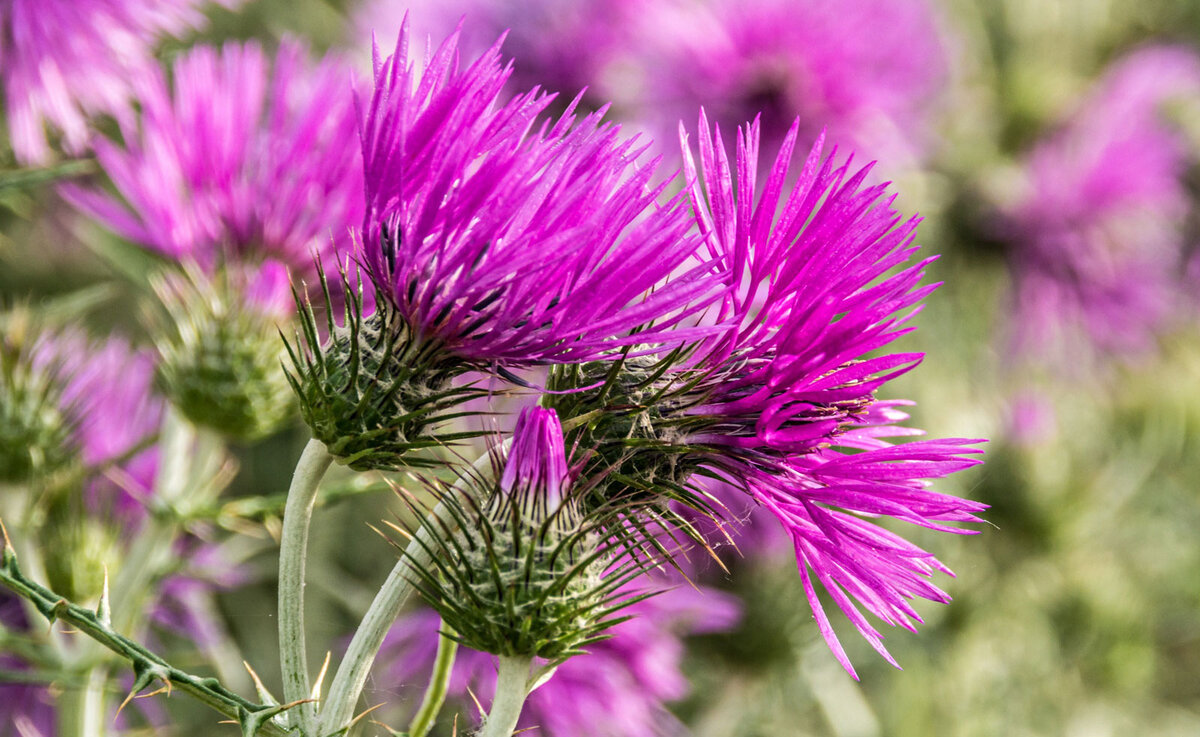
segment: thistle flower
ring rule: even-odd
[[[947,75],[945,54],[932,7],[924,0],[855,0],[831,4],[815,0],[703,0],[699,2],[656,2],[638,16],[642,32],[633,57],[637,66],[647,71],[642,86],[626,86],[641,93],[633,102],[656,128],[669,135],[679,121],[703,105],[727,130],[761,113],[763,134],[773,146],[781,140],[793,118],[800,117],[802,136],[808,139],[827,127],[836,140],[848,142],[891,166],[919,161],[933,139],[929,114]]]
[[[681,668],[684,651],[683,636],[726,630],[735,625],[740,613],[735,599],[712,589],[682,585],[628,607],[631,618],[611,628],[609,638],[589,645],[586,652],[560,664],[553,677],[529,695],[518,726],[522,729],[535,728],[547,737],[654,737],[671,731],[679,724],[663,704],[684,697],[689,687]],[[433,664],[439,618],[430,610],[417,610],[402,617],[391,629],[379,662],[390,683],[420,683]],[[495,689],[496,671],[494,656],[460,648],[449,685],[450,696],[464,700],[470,692],[486,703]]]
[[[1139,49],[1116,61],[1062,128],[1038,143],[1026,159],[1027,189],[1007,214],[1007,240],[1011,241],[1015,338],[1019,353],[1058,357],[1060,362],[1076,362],[1081,354],[1143,352],[1152,346],[1154,337],[1188,291],[1184,277],[1184,254],[1190,197],[1184,175],[1193,156],[1180,130],[1169,123],[1168,106],[1173,100],[1200,99],[1200,60],[1190,48],[1162,46]]]
[[[498,44],[465,69],[456,62],[456,36],[446,39],[419,74],[408,54],[407,32],[402,32],[395,54],[377,65],[375,93],[361,123],[368,207],[362,230],[362,261],[416,342],[433,342],[447,352],[472,361],[513,365],[598,358],[626,345],[684,341],[690,329],[670,330],[717,298],[708,265],[694,266],[666,282],[695,253],[699,241],[688,234],[689,223],[683,196],[658,204],[666,185],[652,183],[657,162],[635,163],[643,149],[596,113],[576,121],[573,102],[557,121],[535,121],[552,99],[536,89],[502,103],[499,96],[511,70],[500,65]]]
[[[124,122],[131,120],[134,87],[158,66],[152,51],[157,40],[164,35],[178,36],[204,24],[203,0],[9,0],[0,6],[0,84],[3,88],[12,144],[18,161],[29,164],[43,163],[52,156],[45,129],[48,123],[61,134],[63,149],[76,156],[86,150],[93,135],[88,118],[109,114]],[[221,0],[227,6],[235,5],[235,0]]]
[[[930,555],[861,517],[886,515],[932,529],[961,532],[945,523],[974,521],[983,505],[927,491],[925,481],[974,465],[972,440],[921,441],[892,445],[888,438],[920,434],[896,424],[906,419],[901,402],[877,400],[875,390],[921,361],[916,352],[868,356],[912,329],[905,326],[933,286],[920,284],[926,260],[910,265],[915,219],[904,221],[891,208],[885,185],[863,186],[869,167],[855,171],[832,155],[822,158],[823,139],[814,146],[789,193],[785,191],[800,123],[795,121],[765,182],[757,178],[760,129],[757,121],[739,132],[736,161],[731,168],[719,131],[713,136],[702,113],[699,169],[684,138],[685,165],[699,228],[733,280],[716,321],[733,327],[694,346],[677,366],[678,357],[631,363],[620,371],[589,365],[555,368],[550,387],[567,392],[547,400],[565,417],[584,417],[567,441],[599,448],[597,462],[615,468],[612,484],[590,499],[591,505],[639,503],[642,515],[670,516],[662,498],[675,498],[718,517],[722,511],[706,488],[711,478],[730,483],[756,499],[781,521],[795,551],[805,589],[824,637],[845,669],[854,674],[814,591],[813,575],[871,644],[890,661],[878,634],[860,613],[852,598],[887,623],[911,628],[919,619],[907,600],[917,596],[945,602],[945,594],[925,580],[934,570],[946,570]],[[604,385],[598,390],[578,391],[598,380]]]
[[[361,216],[361,171],[354,141],[350,73],[333,57],[310,66],[303,45],[284,41],[272,61],[256,43],[228,44],[220,50],[197,46],[175,60],[171,84],[160,73],[140,89],[141,125],[127,129],[123,145],[108,140],[95,143],[97,158],[116,188],[118,195],[76,187],[65,190],[75,204],[119,234],[181,263],[188,276],[167,275],[157,287],[172,318],[160,335],[163,387],[190,420],[242,439],[260,438],[276,429],[290,408],[287,382],[280,365],[283,348],[276,335],[276,322],[292,312],[288,272],[301,279],[318,277],[319,267],[337,268],[339,252],[348,245],[349,225]]]
[[[196,46],[175,60],[170,84],[161,72],[139,87],[140,125],[126,127],[123,144],[105,140],[95,142],[97,160],[117,188],[117,197],[95,189],[68,188],[67,194],[76,205],[120,235],[174,260],[197,263],[210,273],[223,264],[281,263],[299,276],[315,277],[314,254],[326,266],[337,266],[336,252],[346,246],[350,227],[361,215],[361,168],[355,147],[350,71],[332,57],[314,65],[308,63],[304,46],[285,40],[272,60],[256,43],[226,44],[222,49]],[[289,293],[280,292],[285,309]]]
[[[462,643],[475,649],[502,655],[539,657],[558,662],[576,654],[617,621],[610,616],[638,599],[618,596],[615,591],[641,571],[626,555],[629,535],[598,535],[596,521],[580,515],[565,452],[562,429],[554,411],[536,407],[522,411],[514,431],[512,444],[494,483],[465,477],[466,491],[431,486],[443,510],[443,529],[427,547],[437,562],[429,565],[409,557],[415,586]]]
[[[509,81],[509,88],[522,91],[538,86],[568,95],[587,88],[603,87],[608,68],[626,42],[628,28],[640,6],[625,0],[535,0],[518,4],[501,0],[427,0],[421,1],[373,0],[362,4],[352,18],[356,46],[374,37],[391,38],[400,30],[402,19],[407,18],[416,38],[445,38],[461,25],[460,49],[468,56],[475,57],[485,52],[499,36],[504,35],[506,51],[517,61]]]

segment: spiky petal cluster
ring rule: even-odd
[[[555,121],[536,122],[551,98],[535,90],[504,102],[500,95],[510,71],[501,65],[497,44],[468,67],[458,65],[455,36],[446,40],[420,70],[411,58],[404,30],[394,55],[381,62],[377,48],[375,90],[361,125],[366,178],[367,211],[362,232],[362,260],[408,327],[421,340],[435,342],[462,358],[510,364],[584,360],[635,342],[644,344],[687,339],[688,330],[668,330],[715,298],[713,282],[706,278],[707,266],[696,267],[663,284],[696,251],[683,198],[678,196],[662,206],[657,202],[666,185],[653,183],[656,162],[638,165],[639,146],[595,113],[577,121],[570,110]],[[633,337],[629,333],[654,321],[654,326]]]
[[[531,520],[543,520],[558,511],[565,501],[570,480],[565,452],[562,426],[553,410],[531,407],[521,412],[513,432],[513,442],[499,483],[509,500],[520,507],[522,516]]]
[[[639,67],[649,70],[636,105],[667,134],[681,118],[688,119],[703,105],[727,130],[762,113],[765,137],[773,144],[781,140],[793,118],[800,117],[804,137],[812,137],[827,126],[836,140],[845,141],[891,166],[918,161],[932,141],[930,112],[946,77],[946,60],[933,7],[925,0],[847,0],[833,4],[815,0],[703,0],[684,2],[655,0],[639,15],[641,31],[636,48]]]
[[[152,73],[157,64],[152,51],[161,35],[179,35],[203,24],[205,18],[199,9],[205,0],[8,0],[0,5],[0,85],[3,89],[12,145],[19,162],[42,163],[52,157],[45,126],[50,125],[61,135],[63,148],[70,154],[82,154],[93,135],[88,118],[108,114],[127,122],[133,114],[130,102],[136,83]],[[225,5],[235,5],[237,0],[222,0]]]
[[[357,152],[350,72],[333,57],[310,65],[306,50],[300,43],[284,41],[273,59],[257,43],[230,43],[219,49],[197,45],[174,62],[170,83],[161,72],[139,88],[140,124],[126,127],[123,145],[106,139],[95,144],[98,161],[116,187],[118,197],[99,190],[68,189],[69,196],[82,209],[120,235],[171,258],[196,263],[208,270],[225,263],[279,262],[299,275],[314,276],[314,253],[327,265],[336,265],[335,250],[348,242],[349,229],[361,216],[361,167]],[[291,296],[285,288],[276,292],[286,305]]]
[[[551,737],[657,737],[679,726],[664,704],[687,695],[688,683],[681,669],[684,651],[682,636],[727,630],[736,624],[740,612],[736,600],[715,590],[684,584],[629,607],[632,618],[613,627],[610,638],[590,645],[585,653],[562,663],[551,679],[530,694],[518,726]],[[414,684],[423,682],[433,662],[439,618],[432,612],[420,609],[399,620],[390,631],[381,659],[389,683]],[[496,669],[493,655],[460,648],[449,686],[450,696],[465,700],[471,692],[486,703],[495,688]]]
[[[431,565],[409,556],[416,587],[456,633],[456,639],[473,648],[502,655],[535,656],[558,662],[578,653],[616,622],[613,613],[637,601],[618,589],[642,571],[627,554],[631,536],[599,535],[594,521],[578,514],[578,494],[572,493],[561,427],[555,411],[533,406],[522,412],[503,469],[496,469],[497,480],[489,483],[466,477],[460,484],[464,489],[433,488],[444,521],[436,542],[425,548],[438,563]]]
[[[585,368],[556,390],[582,386],[599,378],[604,385],[599,391],[561,394],[550,400],[565,414],[590,418],[577,424],[580,444],[600,443],[599,459],[617,469],[611,476],[641,486],[650,506],[663,493],[720,516],[722,504],[710,491],[712,478],[731,484],[766,507],[782,524],[793,546],[820,629],[844,667],[853,673],[810,582],[814,574],[867,639],[887,657],[878,634],[859,613],[854,600],[887,623],[909,627],[918,619],[908,600],[916,595],[940,601],[946,596],[925,579],[941,566],[929,555],[863,518],[886,515],[932,529],[951,530],[946,523],[972,521],[983,505],[928,491],[926,481],[972,466],[973,441],[957,439],[891,445],[887,438],[920,434],[895,424],[905,419],[901,402],[878,401],[874,392],[888,380],[918,365],[922,353],[874,354],[911,329],[905,325],[932,286],[920,284],[926,260],[911,264],[915,219],[904,220],[891,209],[885,185],[863,186],[869,167],[855,172],[833,154],[823,158],[820,139],[797,174],[790,171],[800,121],[794,122],[765,180],[758,178],[759,124],[755,122],[739,132],[736,157],[732,165],[719,132],[713,135],[703,114],[698,168],[684,136],[684,157],[696,218],[714,258],[726,265],[731,282],[718,317],[729,330],[700,342],[681,366],[663,361],[605,375]]]
[[[1190,195],[1184,176],[1193,157],[1181,131],[1170,124],[1170,103],[1200,99],[1200,59],[1193,50],[1182,47],[1140,48],[1114,63],[1063,128],[1037,144],[1026,161],[1027,190],[1009,213],[1017,345],[1024,352],[1074,363],[1088,343],[1101,352],[1145,351],[1187,289],[1183,280],[1183,263]]]
[[[895,424],[907,418],[897,403],[876,400],[876,389],[917,365],[922,353],[873,354],[912,329],[904,326],[933,286],[920,284],[927,260],[908,264],[917,249],[912,243],[916,218],[905,221],[891,209],[885,185],[863,186],[869,167],[853,172],[847,163],[835,165],[836,153],[822,159],[823,140],[817,141],[790,191],[784,194],[799,124],[794,122],[764,183],[757,176],[759,129],[757,122],[739,132],[735,164],[731,167],[719,131],[713,137],[701,115],[700,168],[696,171],[684,137],[686,168],[693,177],[691,192],[700,227],[732,267],[737,281],[723,308],[736,327],[704,348],[695,369],[711,373],[713,382],[701,381],[704,400],[688,412],[714,419],[713,428],[697,430],[694,440],[726,449],[726,459],[709,462],[740,482],[777,517],[792,540],[805,589],[822,633],[845,669],[854,672],[827,619],[812,583],[814,575],[865,638],[891,662],[878,633],[860,612],[854,601],[887,623],[911,628],[920,619],[907,600],[916,596],[943,602],[949,598],[925,579],[936,570],[948,572],[935,558],[865,518],[889,516],[938,531],[963,532],[945,523],[974,521],[983,505],[927,490],[927,481],[973,465],[974,440],[920,441],[893,445],[887,438],[920,433]]]

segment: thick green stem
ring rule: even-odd
[[[279,637],[284,696],[286,702],[303,701],[311,696],[311,686],[308,669],[304,621],[304,593],[306,557],[310,522],[320,482],[333,460],[325,445],[317,439],[311,439],[305,448],[295,470],[284,512],[280,554],[278,591]],[[301,703],[290,715],[292,724],[299,727],[304,736],[314,735],[316,711],[313,703]]]
[[[382,586],[353,636],[346,653],[335,675],[320,715],[319,735],[334,733],[348,724],[369,674],[370,669],[388,631],[399,614],[412,590],[409,569],[413,566],[427,566],[431,564],[430,551],[436,549],[435,535],[452,533],[458,525],[444,505],[439,503],[425,520]],[[485,452],[473,463],[473,472],[483,472],[491,461],[491,455]],[[454,486],[455,493],[461,493],[465,488],[464,476]]]
[[[500,656],[496,690],[491,708],[478,737],[511,737],[514,731],[528,692],[531,658],[524,656]]]
[[[321,713],[319,735],[334,733],[351,721],[355,706],[368,677],[370,669],[388,631],[398,615],[412,590],[408,569],[414,562],[420,565],[430,565],[429,550],[433,549],[433,526],[428,519],[417,534],[417,539],[410,543],[377,594],[355,633],[333,680]],[[445,509],[439,504],[430,515],[431,519],[445,517]]]
[[[443,621],[433,670],[421,704],[408,730],[408,737],[425,737],[431,729],[444,702],[458,647],[458,642],[445,635],[454,633]]]

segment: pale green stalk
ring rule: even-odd
[[[285,703],[307,700],[311,694],[304,624],[304,594],[306,557],[310,522],[320,483],[333,458],[323,443],[315,438],[308,442],[297,464],[286,501],[281,539],[278,588],[279,638],[280,656]],[[302,735],[313,735],[316,716],[314,703],[301,703],[289,715],[292,726],[299,726]]]
[[[409,569],[411,565],[430,565],[429,551],[434,543],[431,520],[445,517],[446,511],[440,503],[433,511],[390,573],[361,622],[334,677],[320,715],[319,734],[330,734],[345,726],[353,718],[353,711],[368,677],[370,669],[388,631],[398,615],[412,590]]]
[[[445,635],[454,633],[443,621],[442,626],[443,633],[439,633],[439,638],[433,671],[421,704],[408,730],[408,737],[425,737],[431,729],[444,702],[458,647],[458,642]]]
[[[319,734],[324,735],[333,733],[342,728],[352,719],[354,709],[368,677],[370,669],[388,631],[399,614],[412,589],[410,566],[427,566],[431,564],[430,551],[436,548],[435,541],[436,529],[444,529],[451,533],[457,524],[444,505],[439,503],[426,519],[387,578],[361,622],[335,675],[320,715]],[[473,464],[474,473],[479,473],[488,467],[492,457],[485,452]],[[456,493],[464,490],[464,481],[461,477],[454,487]],[[506,440],[504,448],[511,442]]]
[[[495,696],[490,710],[479,733],[479,737],[511,737],[514,731],[528,693],[528,688],[531,660],[529,656],[500,656]]]
[[[177,513],[187,511],[180,508],[201,506],[213,492],[210,484],[219,473],[223,446],[222,440],[213,433],[198,430],[169,405],[164,412],[159,441],[159,468],[153,491],[154,504]],[[128,551],[123,557],[123,565],[115,574],[111,591],[113,605],[114,626],[120,631],[134,631],[144,612],[145,601],[152,592],[152,584],[174,560],[173,546],[181,528],[172,515],[153,514],[144,520]]]
[[[80,685],[67,687],[56,701],[57,713],[61,716],[63,723],[60,727],[60,733],[65,737],[105,737],[107,723],[107,670],[102,667],[96,667],[89,670]]]

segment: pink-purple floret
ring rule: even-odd
[[[1014,244],[1013,257],[1015,343],[1021,354],[1078,361],[1080,352],[1059,356],[1061,346],[1086,347],[1101,353],[1129,354],[1147,352],[1196,284],[1186,279],[1185,252],[1189,195],[1184,175],[1194,158],[1179,126],[1171,123],[1171,103],[1200,99],[1200,60],[1193,51],[1178,46],[1139,48],[1114,63],[1061,128],[1039,142],[1025,160],[1026,190],[1008,214],[1009,240]]]
[[[137,89],[141,118],[124,127],[124,143],[103,139],[95,141],[96,158],[118,191],[116,196],[95,188],[67,187],[68,197],[85,212],[121,236],[175,260],[196,263],[208,270],[227,264],[246,264],[279,272],[280,265],[299,278],[312,279],[318,263],[331,271],[349,249],[351,227],[362,218],[362,174],[355,132],[352,74],[336,57],[310,64],[303,44],[285,40],[273,58],[256,43],[228,43],[220,49],[198,45],[175,61],[170,77],[159,71]],[[283,289],[271,290],[291,304],[285,278]],[[279,281],[269,275],[257,281]]]
[[[54,158],[46,129],[61,140],[61,146],[70,156],[85,153],[94,135],[90,119],[106,114],[124,123],[133,120],[132,100],[136,86],[155,73],[158,63],[152,52],[162,36],[178,36],[204,25],[203,0],[8,0],[0,5],[0,86],[4,93],[10,136],[17,159],[26,164],[42,164]],[[239,0],[221,0],[223,5],[234,6]]]
[[[680,324],[716,299],[720,286],[708,278],[709,264],[688,263],[700,241],[689,232],[690,222],[682,195],[660,204],[667,182],[655,183],[656,162],[636,163],[645,147],[593,113],[577,120],[571,106],[558,120],[537,120],[551,99],[536,89],[503,102],[499,99],[510,69],[500,63],[498,44],[469,66],[458,65],[454,36],[444,42],[421,71],[409,56],[407,37],[403,31],[395,55],[382,62],[376,49],[376,90],[363,116],[362,133],[368,207],[362,233],[362,257],[373,279],[384,285],[388,299],[416,334],[466,358],[516,365],[556,361],[582,361],[609,355],[622,346],[681,342],[707,330]],[[654,326],[632,336],[630,332],[654,320]]]
[[[918,435],[920,431],[897,424],[907,419],[903,401],[878,401],[874,390],[919,364],[923,353],[877,353],[912,328],[905,325],[937,284],[920,284],[929,259],[908,263],[917,250],[912,241],[916,218],[905,220],[892,210],[885,185],[863,186],[867,168],[854,172],[847,163],[836,165],[836,151],[823,158],[820,138],[797,176],[789,171],[800,124],[794,122],[765,181],[758,178],[758,121],[739,131],[732,164],[718,129],[714,134],[701,114],[698,167],[685,135],[681,133],[691,198],[708,246],[728,265],[732,284],[720,315],[734,326],[724,335],[708,340],[695,365],[715,372],[709,402],[695,410],[724,422],[694,440],[724,450],[713,453],[711,465],[773,513],[791,539],[806,593],[821,632],[844,668],[855,674],[816,594],[813,576],[871,645],[892,663],[879,634],[858,608],[858,604],[888,624],[912,629],[920,618],[907,600],[916,597],[947,602],[948,596],[927,580],[936,571],[949,572],[934,557],[867,519],[884,515],[938,531],[970,533],[945,523],[975,522],[984,505],[927,490],[928,481],[976,465],[979,440],[955,439],[891,443],[890,438]]]

